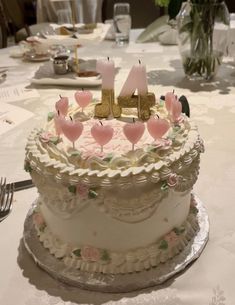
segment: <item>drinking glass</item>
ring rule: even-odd
[[[116,44],[119,45],[123,45],[128,43],[129,41],[129,36],[131,25],[130,7],[129,3],[117,3],[114,5],[113,22],[114,22],[115,36]]]

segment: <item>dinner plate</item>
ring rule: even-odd
[[[83,87],[100,86],[102,81],[100,74],[94,76],[88,77],[80,77],[74,72],[70,72],[63,75],[59,75],[54,73],[53,62],[49,61],[40,66],[36,73],[31,81],[33,84],[44,85],[48,85],[71,86],[78,86]],[[89,60],[84,60],[80,59],[79,64],[80,69],[84,71],[90,71],[95,70],[96,60],[91,59]]]
[[[51,54],[49,53],[43,54],[41,55],[30,52],[26,52],[25,54],[24,52],[23,58],[24,60],[32,62],[41,62],[50,60]]]
[[[74,79],[70,79],[65,77],[62,77],[57,79],[49,78],[45,78],[37,79],[33,78],[31,82],[34,84],[43,85],[51,85],[68,86],[72,86],[89,87],[93,87],[100,86],[102,82],[100,76],[96,76],[98,77],[86,77],[88,78],[80,77],[75,77]]]

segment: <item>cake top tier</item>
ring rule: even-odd
[[[60,125],[60,116],[55,112],[43,129],[36,129],[30,134],[26,148],[26,160],[30,160],[30,166],[39,171],[46,169],[59,177],[67,176],[70,180],[91,177],[106,177],[111,178],[126,177],[130,175],[146,175],[158,171],[168,172],[172,170],[172,165],[180,167],[184,163],[190,164],[194,158],[202,149],[202,143],[196,127],[191,124],[187,116],[181,114],[176,118],[172,118],[172,116],[166,108],[164,101],[160,101],[151,109],[152,117],[146,122],[141,122],[137,120],[133,120],[134,114],[129,108],[127,113],[122,115],[121,119],[111,119],[99,120],[94,117],[94,104],[87,107],[83,113],[76,105],[68,108],[67,119],[63,118],[67,125],[81,124],[74,133],[70,130],[70,134],[68,137],[68,126]],[[63,133],[59,129],[63,129]]]

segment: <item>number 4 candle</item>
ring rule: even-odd
[[[146,95],[148,91],[147,81],[146,68],[144,64],[143,66],[139,60],[139,64],[138,65],[134,65],[130,71],[125,83],[124,84],[121,90],[120,95],[121,96],[130,96],[135,92],[136,88],[138,93],[140,95]]]

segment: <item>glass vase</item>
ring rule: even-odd
[[[226,5],[224,2],[216,3],[212,0],[210,0],[205,3],[205,1],[201,4],[189,2],[184,3],[180,11],[177,19],[179,47],[185,74],[190,79],[202,79],[209,80],[215,75],[222,62],[223,55],[227,52],[229,27],[229,13]]]

